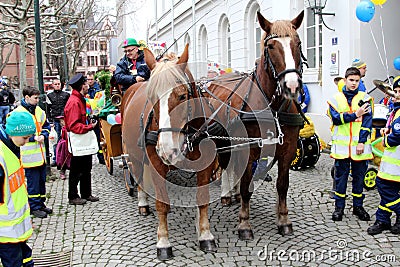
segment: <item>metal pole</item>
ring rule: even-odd
[[[40,24],[39,4],[39,0],[34,0],[34,7],[35,29],[36,52],[37,73],[38,77],[38,85],[41,95],[39,105],[43,110],[46,110],[46,96],[44,92],[43,73],[42,50]],[[49,146],[48,138],[45,138],[46,158],[47,163],[46,170],[47,175],[51,175],[50,161]]]
[[[196,38],[197,40],[196,31],[196,27],[195,23],[196,23],[195,17],[196,9],[195,4],[196,6],[196,1],[194,0],[192,0],[192,15],[193,31],[193,35],[191,39],[192,40],[193,48],[192,46],[193,54],[193,62],[195,63],[193,66],[193,72],[195,76],[195,80],[198,76],[199,78],[197,71],[197,50]]]

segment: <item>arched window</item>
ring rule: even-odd
[[[198,41],[199,47],[199,60],[202,62],[207,62],[208,56],[208,39],[206,27],[203,25],[201,25],[199,32],[199,43]]]
[[[261,36],[262,30],[259,24],[257,15],[257,11],[260,11],[260,7],[257,1],[251,1],[247,7],[247,11],[245,14],[245,30],[247,27],[247,32],[246,36],[248,36],[248,52],[247,50],[248,56],[248,70],[252,69],[255,63],[255,60],[261,56],[260,45]]]
[[[231,43],[230,28],[230,24],[228,18],[224,15],[223,15],[220,20],[219,27],[219,48],[220,62],[224,68],[229,67],[231,67]]]
[[[184,46],[187,44],[189,44],[190,47],[190,37],[188,33],[186,33],[184,39]]]

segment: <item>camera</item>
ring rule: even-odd
[[[365,103],[369,104],[369,101],[365,101],[361,100],[358,102],[358,106],[360,106],[360,107],[364,105]]]
[[[97,114],[93,114],[89,116],[90,121],[93,122],[100,120],[99,119],[99,115]]]

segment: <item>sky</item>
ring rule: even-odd
[[[129,14],[126,19],[127,24],[126,27],[126,32],[128,36],[124,36],[126,38],[132,37],[138,40],[146,40],[146,32],[147,26],[150,20],[153,19],[154,7],[153,9],[154,0],[126,0],[128,6],[132,6],[132,10],[135,10],[136,12]],[[115,15],[116,4],[116,0],[96,0],[98,5],[103,7],[108,10],[113,10],[113,14]],[[114,21],[117,19],[114,17],[110,17],[110,20]]]

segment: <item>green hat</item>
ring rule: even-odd
[[[33,119],[32,115],[30,113],[26,112],[12,111],[14,112],[9,113],[6,119],[6,121],[5,128],[6,126],[5,132],[10,136],[24,136],[33,135],[36,131],[36,126]]]
[[[137,43],[136,39],[132,38],[128,38],[126,39],[125,39],[122,47],[124,48],[130,46],[135,46],[139,47],[141,46]]]

